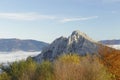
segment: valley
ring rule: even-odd
[[[34,56],[38,56],[36,55],[40,54],[40,50],[39,52],[25,52],[21,51],[17,51],[15,52],[0,52],[0,64],[5,64],[13,62],[22,60],[26,60],[29,56],[33,57]]]

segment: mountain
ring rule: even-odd
[[[75,54],[75,53],[79,55],[93,54],[97,54],[97,56],[99,59],[100,63],[103,63],[112,74],[118,79],[115,80],[120,80],[120,50],[117,50],[113,48],[106,46],[102,44],[100,43],[102,42],[97,42],[88,37],[86,34],[79,31],[75,31],[67,38],[65,37],[61,37],[53,41],[53,43],[52,43],[48,46],[44,48],[40,54],[34,57],[33,56],[33,60],[38,61],[36,62],[40,63],[44,60],[54,61],[56,58],[63,54]]]
[[[100,43],[102,42],[97,42],[88,37],[86,34],[79,31],[74,31],[68,38],[64,37],[61,37],[57,39],[52,43],[48,46],[43,49],[41,53],[42,54],[36,55],[38,56],[33,57],[33,60],[38,61],[36,62],[40,63],[44,60],[54,61],[56,58],[63,54],[75,54],[75,53],[79,55],[93,54],[97,54],[97,58],[98,57],[100,62],[105,65],[110,72],[118,79],[115,80],[120,80],[120,50],[117,50],[115,49],[102,44]]]
[[[100,40],[102,41],[98,41],[100,42],[107,45],[120,45],[120,40]]]
[[[97,42],[96,42],[87,36],[86,34],[79,31],[73,31],[73,32],[68,38],[64,37],[61,37],[53,41],[53,43],[52,43],[48,46],[42,50],[41,54],[37,55],[39,56],[33,57],[33,58],[35,61],[40,62],[44,60],[48,60],[52,61],[59,56],[63,54],[67,54],[70,53],[72,54],[77,53],[79,55],[86,55],[87,53],[90,54],[98,53],[98,46]]]
[[[18,51],[41,51],[43,47],[49,46],[47,45],[49,44],[44,42],[33,40],[27,40],[13,39],[0,39],[0,52],[5,52]]]
[[[120,50],[120,40],[102,40],[98,42],[102,42],[101,43],[113,48]]]

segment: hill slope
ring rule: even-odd
[[[120,50],[118,50],[104,46],[103,48],[103,45],[101,49],[99,49],[99,54],[100,52],[101,59],[105,66],[107,66],[107,67],[111,73],[112,72],[117,78],[117,80],[120,80]]]

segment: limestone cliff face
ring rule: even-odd
[[[61,37],[57,39],[47,47],[43,49],[43,51],[37,56],[32,59],[37,60],[35,61],[40,62],[44,60],[48,60],[52,61],[56,58],[62,54],[70,54],[68,53],[81,55],[92,54],[97,53],[98,46],[97,43],[87,36],[86,34],[79,31],[74,31],[68,38],[64,37]]]

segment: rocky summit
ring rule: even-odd
[[[43,49],[43,51],[37,56],[33,58],[35,61],[40,62],[44,60],[47,60],[54,61],[54,59],[63,54],[67,54],[71,53],[69,54],[75,54],[73,53],[80,55],[93,54],[98,52],[98,47],[97,42],[96,42],[90,38],[84,33],[81,32],[77,30],[78,31],[73,31],[73,32],[68,38],[64,37],[61,37],[53,41],[54,42],[50,44],[50,45]]]

